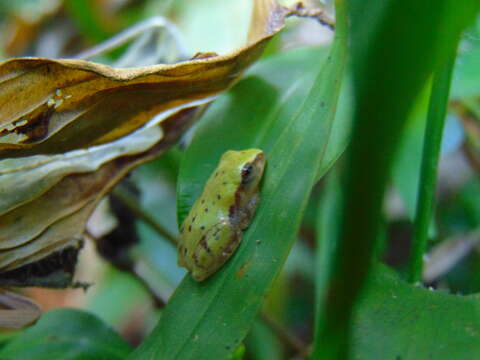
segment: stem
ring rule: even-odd
[[[423,154],[420,179],[418,191],[417,206],[415,219],[414,238],[412,246],[412,252],[410,260],[408,278],[411,283],[421,282],[423,269],[423,257],[427,247],[429,226],[430,226],[434,211],[434,202],[437,179],[437,170],[447,107],[448,103],[450,85],[452,72],[455,61],[455,52],[443,66],[435,71],[433,80],[425,133],[424,137]]]
[[[466,234],[446,239],[433,248],[428,255],[428,260],[424,269],[422,279],[427,283],[433,282],[448,272],[458,263],[471,252],[480,241],[480,226]]]
[[[466,159],[472,169],[478,174],[480,174],[480,156],[478,156],[480,148],[480,111],[479,107],[472,103],[468,100],[463,101],[454,101],[451,107],[452,109],[461,120],[466,136],[463,146],[463,150]]]
[[[177,244],[177,240],[175,236],[174,236],[154,219],[148,212],[144,211],[135,199],[124,190],[120,187],[116,187],[112,193],[122,202],[141,220],[151,227],[158,234],[171,242],[175,247]]]
[[[467,142],[463,147],[463,150],[468,163],[469,163],[470,167],[478,174],[476,175],[480,174],[480,159],[476,154],[474,150]]]
[[[141,284],[151,297],[154,303],[154,306],[159,309],[165,307],[165,302],[162,297],[157,294],[154,288],[146,278],[145,278],[137,271],[135,266],[126,268],[120,268],[113,263],[109,262],[113,266],[120,271],[128,273],[132,276]],[[83,233],[92,243],[97,244],[99,240],[92,234],[87,230]]]
[[[283,325],[266,313],[263,310],[260,314],[261,319],[272,331],[280,340],[284,344],[292,350],[292,352],[299,355],[303,358],[307,358],[309,354],[308,348],[306,344],[300,339],[286,329]]]

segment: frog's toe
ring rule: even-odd
[[[193,270],[191,274],[193,279],[197,281],[202,281],[209,277],[211,274],[212,273],[205,272],[199,269]]]

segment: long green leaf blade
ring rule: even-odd
[[[371,281],[367,286],[365,293],[355,308],[352,324],[353,330],[353,350],[354,358],[359,360],[382,359],[392,359],[413,360],[424,359],[447,360],[453,359],[458,360],[476,359],[480,357],[480,304],[478,295],[460,296],[442,291],[434,291],[421,287],[413,286],[400,278],[393,270],[383,265],[377,265],[374,270]]]
[[[344,178],[345,194],[341,207],[341,232],[336,245],[340,255],[336,259],[329,292],[335,295],[335,302],[328,303],[324,328],[321,335],[322,341],[318,346],[331,350],[321,354],[321,359],[348,359],[350,322],[352,308],[368,277],[376,242],[380,228],[383,197],[397,143],[412,103],[435,67],[446,62],[448,56],[456,46],[461,32],[474,18],[480,5],[475,1],[452,1],[380,0],[374,1],[350,0],[351,36],[354,89],[356,104],[354,130]]]
[[[0,349],[0,359],[29,360],[47,360],[54,359],[75,360],[79,359],[86,360],[95,360],[99,359],[120,360],[125,359],[132,349],[120,336],[99,319],[92,315],[82,311],[70,309],[57,309],[45,313],[35,325],[21,332]]]
[[[294,242],[311,189],[316,180],[331,134],[346,61],[346,45],[345,26],[337,26],[337,36],[330,54],[325,63],[317,61],[316,67],[321,69],[305,102],[295,117],[284,118],[280,108],[274,121],[263,134],[253,133],[251,142],[242,141],[229,145],[258,147],[265,151],[268,164],[262,188],[262,200],[254,220],[245,234],[241,245],[235,255],[219,273],[205,283],[196,283],[188,275],[177,290],[164,311],[160,322],[151,335],[133,355],[132,359],[222,359],[227,357],[244,338],[263,303],[264,298],[281,268]],[[341,7],[337,12],[337,24],[345,22]],[[211,162],[218,161],[218,154]],[[195,141],[207,141],[196,137]]]

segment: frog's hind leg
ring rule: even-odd
[[[193,259],[195,266],[192,275],[195,279],[200,281],[205,279],[220,269],[230,257],[238,246],[241,237],[239,233],[234,230],[230,223],[226,221],[217,224],[210,229],[200,240],[193,255]]]

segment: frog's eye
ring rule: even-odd
[[[242,182],[241,180],[242,185],[246,185],[250,183],[254,178],[254,170],[252,165],[251,165],[244,167],[242,170],[241,177],[242,175]]]

